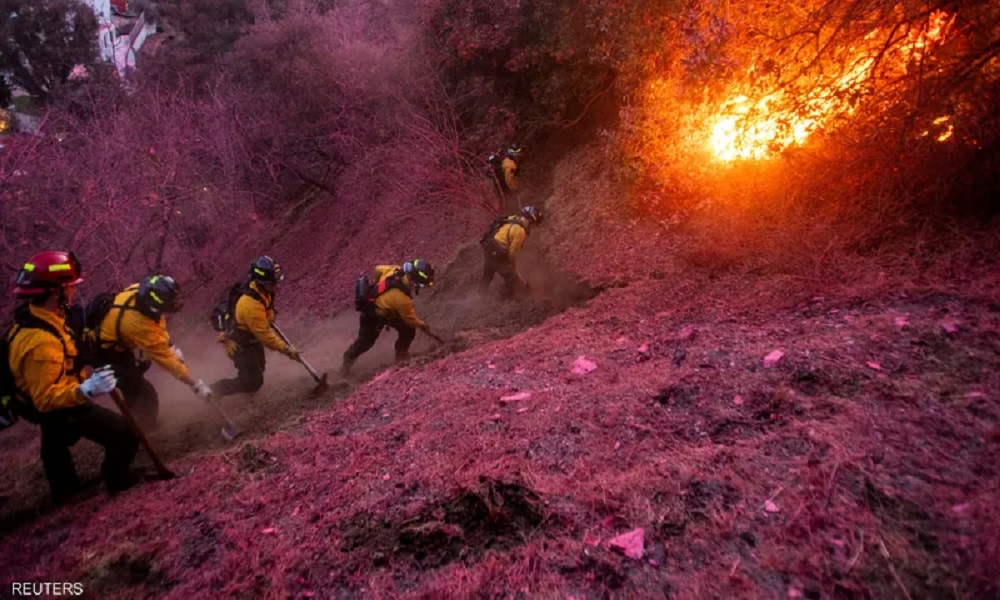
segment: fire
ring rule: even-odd
[[[841,69],[813,75],[807,83],[799,79],[795,84],[808,83],[808,90],[801,92],[789,92],[787,86],[770,92],[750,91],[757,75],[752,68],[748,74],[747,83],[737,86],[730,98],[717,107],[709,121],[708,145],[717,159],[728,162],[740,159],[766,159],[791,146],[801,145],[816,131],[834,119],[854,113],[863,91],[863,84],[873,80],[879,51],[886,46],[887,39],[878,28],[867,34],[857,48],[849,48],[846,54],[849,58]],[[926,27],[908,32],[888,58],[892,61],[889,66],[905,74],[908,64],[920,58],[948,33],[956,16],[937,10],[929,16]],[[953,127],[950,123],[947,130],[938,137],[938,141],[945,141],[953,135]]]
[[[936,137],[937,142],[943,142],[953,137],[954,131],[954,124],[950,122],[951,118],[951,115],[944,115],[936,118],[932,121],[932,127],[940,131],[943,129]],[[926,137],[931,134],[931,130],[927,129],[922,132],[919,137]]]

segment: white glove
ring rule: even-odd
[[[117,381],[113,370],[109,365],[95,371],[93,375],[81,384],[79,389],[83,395],[92,400],[98,396],[112,392],[117,387]]]
[[[212,393],[211,388],[207,385],[201,380],[197,380],[191,387],[194,392],[197,396],[203,400],[208,400],[212,398]]]
[[[176,346],[171,346],[170,348],[175,356],[179,361],[184,362],[184,356],[182,351]]]

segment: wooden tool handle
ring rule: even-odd
[[[110,394],[116,405],[121,413],[129,422],[144,448],[150,457],[159,476],[164,479],[173,479],[175,475],[160,459],[152,447],[145,434],[139,426],[131,412],[128,408],[121,390],[115,389]]]

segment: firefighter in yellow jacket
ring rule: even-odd
[[[401,265],[381,265],[375,267],[371,295],[371,304],[361,311],[358,337],[343,355],[342,374],[346,375],[359,356],[372,348],[384,328],[389,327],[397,330],[399,335],[395,345],[396,361],[406,359],[418,329],[438,339],[431,331],[427,323],[416,315],[412,297],[420,288],[434,285],[434,269],[425,260],[415,259]]]
[[[516,286],[520,284],[525,288],[529,287],[527,282],[517,269],[517,262],[524,244],[529,236],[532,227],[542,222],[542,212],[534,206],[525,206],[519,214],[495,221],[488,232],[480,240],[484,253],[484,266],[481,281],[481,288],[485,291],[489,286],[495,275],[499,273],[504,280],[504,296],[510,298],[514,296]]]
[[[109,491],[113,492],[127,488],[137,480],[128,470],[138,448],[138,440],[125,418],[94,403],[92,399],[115,390],[116,380],[112,368],[102,368],[89,378],[84,377],[77,362],[77,349],[65,319],[66,312],[76,293],[76,286],[83,281],[78,261],[70,252],[47,251],[34,256],[19,272],[12,290],[18,299],[13,325],[4,336],[7,364],[0,367],[9,370],[15,387],[4,401],[14,406],[14,413],[41,427],[41,460],[54,500],[62,501],[80,486],[69,449],[83,437],[102,446],[105,451],[102,473]]]
[[[518,161],[521,153],[521,147],[516,143],[512,143],[504,153],[497,152],[489,157],[488,162],[494,167],[494,179],[498,188],[501,197],[505,197],[507,194],[516,193],[518,189],[517,174],[519,167]]]
[[[212,385],[212,391],[218,396],[256,392],[263,384],[263,376],[266,364],[265,348],[281,353],[296,361],[301,360],[299,351],[279,337],[272,327],[276,319],[275,300],[275,288],[284,278],[281,266],[268,256],[260,256],[250,265],[249,284],[242,288],[241,294],[234,307],[233,314],[235,329],[231,335],[221,334],[219,339],[224,343],[227,355],[232,359],[237,369],[237,377],[218,381]]]
[[[166,314],[178,312],[183,305],[180,287],[173,278],[161,274],[147,277],[116,295],[110,309],[94,332],[98,355],[97,363],[113,365],[119,381],[119,388],[137,420],[144,425],[152,425],[157,419],[159,403],[157,391],[143,375],[154,362],[177,379],[185,383],[202,399],[211,398],[211,391],[204,382],[194,379],[183,359],[183,353],[171,342],[166,327]],[[141,358],[135,355],[136,350],[141,353]]]

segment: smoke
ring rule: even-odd
[[[327,373],[333,394],[342,393],[393,363],[395,358],[393,345],[398,334],[392,329],[383,332],[374,348],[360,358],[346,381],[339,374],[343,353],[354,340],[358,330],[358,313],[349,311],[327,320],[305,317],[278,324],[317,372]],[[330,396],[313,397],[315,382],[303,366],[276,352],[266,351],[266,367],[263,387],[254,394],[239,394],[216,400],[231,419],[245,432],[272,431],[299,414],[302,410],[330,404]],[[215,424],[221,424],[217,413],[185,385],[154,365],[146,375],[160,394],[160,421],[156,433],[157,437],[180,439],[207,428],[210,436],[215,436]],[[193,377],[210,384],[218,379],[236,377],[236,368],[216,340],[214,330],[186,331],[173,339],[182,350]],[[432,346],[425,336],[419,334],[411,348],[411,354],[426,353]],[[200,444],[200,440],[194,439],[192,445]]]
[[[596,291],[569,275],[551,268],[532,238],[523,253],[519,267],[531,285],[531,292],[515,301],[502,300],[499,276],[485,293],[479,287],[483,258],[479,245],[471,244],[462,248],[439,276],[438,285],[415,296],[416,313],[449,342],[443,347],[419,331],[409,353],[416,364],[487,340],[505,337],[539,323],[554,314],[592,298]],[[319,397],[312,394],[316,384],[304,367],[278,353],[266,351],[265,385],[254,394],[238,394],[217,400],[225,412],[234,420],[247,437],[274,431],[294,424],[304,411],[329,405],[335,399],[394,363],[397,331],[384,329],[374,347],[358,359],[346,380],[339,375],[343,353],[357,337],[359,314],[348,310],[329,320],[309,315],[278,319],[283,331],[319,373],[327,373],[331,391]],[[160,393],[160,423],[153,435],[168,454],[182,454],[195,449],[221,447],[219,415],[183,384],[154,365],[147,375]],[[236,370],[211,329],[200,328],[182,332],[172,331],[174,342],[182,349],[193,376],[208,383],[236,376]]]

